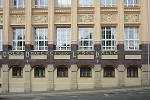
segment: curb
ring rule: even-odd
[[[130,88],[114,89],[109,89],[103,90],[105,89],[99,90],[86,90],[82,91],[84,90],[79,91],[81,90],[77,91],[66,91],[68,92],[64,91],[57,91],[56,93],[56,91],[41,93],[37,93],[33,92],[29,93],[17,93],[19,94],[15,93],[11,93],[3,94],[0,95],[0,99],[3,98],[21,98],[30,97],[34,97],[49,96],[65,96],[63,95],[68,96],[78,95],[87,94],[96,94],[98,93],[103,94],[107,93],[108,94],[123,93],[139,92],[146,91],[150,90],[150,87],[141,87],[143,88],[139,87],[141,88]]]

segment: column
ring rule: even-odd
[[[30,92],[31,90],[31,69],[30,65],[25,65],[24,69],[25,71],[25,79],[24,88],[24,92]]]
[[[26,51],[31,49],[32,41],[33,32],[32,31],[32,0],[26,0],[25,14],[25,24],[26,22],[25,27],[25,34],[26,32],[25,36],[26,36],[25,40],[25,44],[26,48],[25,46]]]
[[[75,90],[78,89],[77,84],[77,65],[71,65],[71,90]]]
[[[100,12],[100,8],[101,4],[100,6],[100,0],[94,0],[95,13],[94,18],[95,25],[94,30],[94,42],[95,46],[98,45],[100,49],[101,35],[101,27],[100,26],[101,22],[100,24],[101,20]]]
[[[124,0],[117,0],[118,12],[118,22],[117,33],[120,33],[117,35],[118,39],[117,37],[118,43],[119,44],[124,44]]]
[[[101,88],[101,83],[100,79],[101,75],[100,70],[101,72],[101,65],[98,64],[94,66],[95,76],[95,77],[94,81],[95,79],[94,84],[94,88],[99,89],[97,88]]]
[[[78,2],[77,1],[79,0],[71,0],[71,46],[72,50],[78,49],[77,48],[77,46],[78,42],[77,44],[78,38],[78,29],[77,25],[78,19],[77,21],[78,17],[77,12]]]
[[[10,7],[9,3],[10,5],[10,0],[4,0],[3,3],[4,1],[3,15],[3,33],[6,33],[2,35],[4,35],[3,38],[3,51],[7,51],[8,50],[9,42],[9,38],[8,34],[9,36],[10,26]]]
[[[8,71],[9,69],[7,64],[4,65],[3,63],[2,68],[2,75],[3,73],[2,77],[3,75],[2,80],[2,93],[8,93],[9,91],[9,72]]]
[[[141,70],[142,68],[142,75],[141,79],[142,77],[141,84],[143,86],[147,86],[148,84],[148,65],[147,64],[143,64]]]
[[[55,4],[54,0],[49,0],[48,7],[48,34],[49,32],[48,37],[48,42],[49,50],[53,50],[54,48],[53,49],[54,45],[55,39],[54,33],[55,35],[55,31],[53,30],[55,30],[54,25],[54,6],[55,8],[54,4]],[[57,0],[55,0],[55,1],[56,1]]]
[[[48,91],[53,90],[54,90],[54,69],[53,65],[49,65],[47,66],[48,72],[48,86],[47,87]]]
[[[125,69],[124,65],[120,64],[119,66],[118,64],[118,87],[123,87],[124,85],[124,79],[125,81],[124,77],[124,73]]]

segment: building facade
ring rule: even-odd
[[[150,23],[149,18],[150,0],[0,0],[0,73],[0,92],[6,93],[7,92],[22,92],[39,91],[62,90],[88,89],[95,88],[100,89],[103,87],[113,87],[136,86],[145,86],[149,85],[149,50],[150,30],[149,25]]]

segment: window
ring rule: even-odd
[[[110,66],[106,67],[104,69],[104,77],[115,77],[115,68]]]
[[[102,50],[115,50],[116,48],[116,28],[112,27],[102,27]]]
[[[48,29],[46,28],[35,28],[35,33],[34,46],[34,50],[48,50]]]
[[[101,0],[101,6],[104,7],[112,7],[116,6],[116,0]]]
[[[12,75],[15,76],[22,76],[22,68],[20,67],[13,67],[12,72],[13,70]]]
[[[78,6],[81,7],[93,7],[94,3],[94,0],[78,0]]]
[[[71,28],[58,28],[56,29],[57,33],[57,37],[56,42],[57,40],[56,49],[57,50],[71,50]]]
[[[124,46],[125,50],[138,50],[139,48],[139,39],[138,28],[136,27],[125,27],[124,31],[125,35],[125,41]]]
[[[64,66],[61,66],[57,68],[57,77],[68,77],[68,68]]]
[[[14,8],[25,8],[25,0],[14,0]]]
[[[37,67],[35,67],[34,72],[34,76],[37,77],[45,77],[45,68],[41,66]]]
[[[71,7],[71,0],[56,0],[56,6],[59,7]]]
[[[79,50],[93,50],[93,28],[79,28]]]
[[[3,0],[0,0],[0,8],[3,8]]]
[[[131,7],[139,6],[138,5],[138,0],[124,0],[124,6]]]
[[[0,51],[4,50],[3,49],[3,29],[0,29]]]
[[[131,66],[127,68],[127,77],[138,77],[138,68],[133,66]]]
[[[91,69],[90,67],[81,67],[80,70],[80,77],[91,77],[92,76]]]
[[[48,7],[48,0],[35,0],[35,7],[38,8],[44,8]]]
[[[25,50],[25,29],[21,28],[19,29],[13,29],[13,44],[12,49],[15,50]]]

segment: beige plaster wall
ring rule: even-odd
[[[0,84],[2,84],[2,82],[3,72],[1,68],[0,69]],[[1,88],[1,87],[0,86],[0,88]]]
[[[12,76],[12,68],[10,68],[9,71],[9,92],[24,92],[24,84],[25,80],[24,75],[25,77],[25,72],[23,68],[23,76],[21,77],[16,77]]]
[[[57,67],[54,71],[54,90],[69,90],[70,89],[71,79],[71,71],[68,67],[68,77],[57,77]]]
[[[141,74],[142,72],[140,68],[138,68],[138,77],[127,77],[127,69],[126,69],[124,74],[125,74],[124,78],[125,76],[125,86],[136,86],[141,85]]]
[[[31,73],[31,91],[47,91],[48,75],[48,72],[46,67],[45,69],[45,77],[34,77],[34,68],[32,68]]]
[[[9,55],[9,59],[24,59],[24,56],[22,55]]]
[[[118,83],[118,71],[115,67],[115,77],[104,77],[104,69],[101,70],[101,83],[102,87],[117,87]]]
[[[91,69],[92,71],[92,77],[80,77],[80,69],[78,69],[77,72],[77,79],[78,89],[87,89],[94,88],[94,78],[95,76],[94,77],[95,73],[93,69]]]

